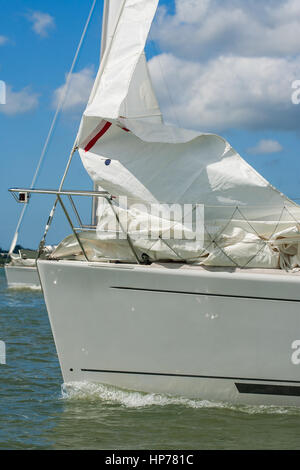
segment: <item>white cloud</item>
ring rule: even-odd
[[[269,139],[261,139],[257,144],[257,145],[248,149],[247,152],[256,155],[265,154],[269,154],[281,152],[283,148],[279,142],[275,140]]]
[[[38,106],[38,95],[32,92],[28,86],[19,91],[13,91],[12,86],[6,85],[6,104],[0,106],[0,112],[1,112],[7,115],[14,115],[21,114],[32,111],[34,109]]]
[[[178,58],[171,54],[163,54],[152,58],[149,64],[153,83],[164,115],[167,121],[176,123],[176,117],[181,126],[212,132],[222,131],[233,128],[264,129],[272,128],[281,129],[299,129],[299,108],[291,103],[291,84],[300,74],[300,56],[296,58],[241,57],[221,56],[204,63]]]
[[[28,20],[32,22],[32,28],[36,34],[37,34],[42,37],[46,37],[48,35],[49,31],[55,27],[55,23],[54,19],[50,14],[41,12],[39,11],[33,11],[27,15]]]
[[[1,46],[7,43],[8,42],[8,38],[6,36],[0,35],[0,46]]]
[[[64,99],[64,103],[63,108],[64,111],[76,111],[82,107],[87,104],[88,99],[94,82],[94,67],[87,67],[76,73],[73,73],[69,82],[68,92],[65,97],[66,89],[67,75],[65,83],[54,91],[53,104],[54,107],[57,107],[61,100]]]
[[[241,56],[282,56],[299,54],[300,6],[299,0],[270,0],[263,2],[259,0],[244,1],[240,0],[176,0],[176,11],[175,15],[169,15],[164,7],[161,8],[152,29],[152,37],[159,42],[162,50],[173,53],[183,58],[206,60],[217,55],[231,54]]]
[[[150,62],[150,69],[156,92],[165,118],[169,122],[210,132],[218,132],[234,128],[259,129],[298,130],[300,106],[292,105],[292,83],[300,79],[300,47],[299,43],[300,19],[300,0],[247,0],[175,0],[175,14],[170,14],[165,6],[160,7],[149,37],[165,52],[153,57]]]

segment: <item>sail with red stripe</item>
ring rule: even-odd
[[[106,2],[108,18],[104,53],[91,95],[83,115],[77,138],[77,145],[84,166],[96,185],[116,196],[127,196],[129,212],[136,202],[148,205],[155,203],[201,204],[205,206],[205,224],[212,231],[207,240],[208,251],[202,263],[222,266],[230,265],[232,257],[242,264],[250,257],[253,261],[251,267],[274,267],[278,260],[267,243],[262,246],[262,240],[268,240],[272,234],[291,228],[291,224],[281,220],[283,205],[294,210],[295,204],[272,186],[245,161],[224,138],[217,135],[178,128],[164,124],[152,86],[144,51],[147,38],[158,4],[158,0],[110,0]],[[224,250],[212,244],[215,234],[223,234],[225,226],[227,231],[222,242],[230,245],[230,256],[224,255]],[[97,236],[103,240],[112,235],[100,229],[105,208],[102,204],[98,212]],[[191,260],[197,253],[188,239],[180,244],[180,248]],[[154,259],[163,259],[165,247],[160,242],[150,249]],[[133,225],[138,226],[146,217],[145,212],[131,211]],[[146,253],[150,242],[146,237],[141,243]],[[242,216],[236,213],[237,207],[242,207]],[[110,210],[105,216],[116,219]],[[261,205],[261,201],[268,201],[268,206]],[[230,220],[234,212],[236,219]]]
[[[110,127],[111,123],[105,120],[101,120],[99,124],[94,130],[88,137],[86,140],[86,144],[84,143],[82,144],[85,152],[86,152],[92,149],[92,148],[96,143],[107,131]]]

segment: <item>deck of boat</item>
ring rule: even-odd
[[[150,267],[172,269],[179,269],[200,270],[209,272],[214,273],[227,273],[252,274],[273,275],[300,276],[300,268],[292,270],[287,271],[282,269],[252,268],[225,267],[209,266],[202,265],[196,264],[192,264],[173,262],[155,262],[148,266]]]

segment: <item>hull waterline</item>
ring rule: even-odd
[[[276,271],[246,272],[192,268],[173,263],[147,266],[118,264],[39,260],[38,267],[50,321],[63,375],[64,382],[80,381],[99,382],[140,391],[164,393],[225,402],[280,405],[300,405],[300,276]]]

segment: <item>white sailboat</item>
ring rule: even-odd
[[[142,391],[167,393],[240,403],[300,405],[300,225],[300,207],[273,187],[237,154],[230,144],[217,135],[198,133],[165,125],[151,83],[144,52],[147,37],[159,0],[111,0],[105,2],[103,25],[101,65],[66,169],[77,149],[83,164],[95,183],[95,190],[90,192],[63,190],[64,177],[58,191],[14,189],[15,193],[53,193],[65,211],[74,233],[61,242],[49,259],[38,259],[37,264],[64,380],[100,382]],[[95,226],[74,226],[62,198],[89,195],[96,201]],[[179,216],[165,216],[164,208],[171,203],[202,215],[197,229],[194,220],[188,228]],[[147,212],[153,205],[163,210],[159,215]],[[174,235],[175,227],[180,229],[181,237]],[[53,209],[46,232],[54,214]]]
[[[40,283],[38,274],[36,266],[36,260],[37,252],[33,250],[25,250],[21,249],[18,253],[10,253],[10,262],[5,264],[4,266],[7,284],[9,288],[40,288]]]
[[[19,229],[26,210],[26,206],[24,206],[21,212],[17,226],[8,254],[9,262],[4,265],[5,275],[8,288],[40,288],[40,282],[36,265],[36,260],[38,252],[34,250],[23,249],[19,249],[17,253],[15,253],[15,249],[19,234]]]

